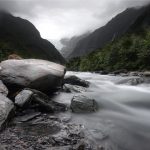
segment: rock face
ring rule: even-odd
[[[91,99],[83,95],[78,95],[80,96],[74,96],[71,102],[71,106],[70,107],[72,111],[77,113],[88,112],[95,112],[97,109],[97,105],[95,100],[93,99]]]
[[[21,60],[8,60],[1,62],[0,67],[0,78],[6,85],[11,86],[26,87],[35,89],[43,91],[50,91],[48,90],[59,88],[62,84],[65,72],[65,67],[61,65],[51,62],[42,60],[34,59],[25,59]]]
[[[4,96],[5,95],[0,94],[0,130],[2,130],[5,125],[6,124],[8,119],[9,119],[10,115],[12,112],[14,108],[14,106],[13,102]]]
[[[8,90],[6,86],[5,86],[1,80],[0,81],[0,94],[7,96],[8,94]]]
[[[89,87],[89,82],[81,79],[75,76],[65,76],[64,81],[65,84],[78,85],[78,86]]]

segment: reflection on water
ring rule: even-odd
[[[87,80],[91,82],[90,88],[88,90],[85,94],[90,97],[95,99],[99,106],[99,111],[95,113],[87,114],[72,114],[74,122],[83,123],[85,127],[89,129],[90,133],[86,133],[92,135],[93,140],[100,144],[104,145],[105,148],[115,150],[150,150],[150,141],[149,143],[150,137],[150,84],[143,84],[136,86],[125,85],[121,85],[115,84],[119,81],[129,77],[110,76],[106,76],[97,74],[87,73],[80,73],[70,72],[66,74],[72,75],[76,75],[83,79]],[[67,94],[64,97],[66,103],[70,103],[70,99],[71,95]]]

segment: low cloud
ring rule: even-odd
[[[145,5],[150,2],[150,0],[94,0],[0,0],[0,10],[8,11],[9,12],[17,16],[19,16],[27,19],[31,21],[38,29],[43,37],[48,39],[54,42],[58,46],[58,42],[61,38],[66,37],[71,37],[75,35],[79,35],[90,30],[93,30],[103,25],[107,22],[113,17],[120,12],[129,7],[137,6],[141,6]]]

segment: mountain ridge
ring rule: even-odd
[[[41,38],[41,37],[40,33],[32,23],[25,19],[19,18],[21,17],[16,17],[9,13],[2,11],[0,11],[0,41],[1,57],[1,61],[4,57],[5,58],[10,54],[14,53],[26,58],[36,58],[48,60],[59,63],[63,64],[65,63],[65,59],[62,56],[57,50],[48,40]]]
[[[111,19],[106,25],[97,29],[88,36],[80,40],[77,44],[73,51],[69,56],[68,58],[70,59],[76,57],[84,56],[91,52],[95,50],[103,47],[108,43],[120,37],[127,32],[137,19],[139,17],[144,13],[144,11],[150,8],[150,5],[146,6],[145,6],[138,8],[129,8],[119,14]]]

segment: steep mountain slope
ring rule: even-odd
[[[72,70],[89,71],[97,71],[101,70],[112,71],[120,69],[135,70],[150,70],[150,10],[148,5],[144,10],[143,12],[130,27],[128,31],[121,37],[111,42],[102,48],[92,52],[89,54],[83,57],[77,58],[72,59],[68,64],[68,68]]]
[[[106,44],[115,39],[120,37],[130,29],[130,28],[145,11],[150,9],[150,6],[146,6],[148,7],[137,8],[139,9],[132,8],[126,9],[126,10],[115,17],[109,22],[104,26],[96,30],[88,36],[79,41],[76,46],[72,53],[70,54],[69,58],[77,57],[79,56],[83,56],[91,52],[96,49],[104,47]]]
[[[33,24],[32,24],[28,21],[18,17],[14,17],[14,16],[8,13],[4,12],[0,12],[0,60],[4,59],[5,58],[10,54],[14,53],[26,58],[31,58],[29,57],[35,58],[39,58],[49,60],[60,63],[64,63],[65,62],[64,58],[61,55],[51,43],[46,40],[41,38],[40,34]]]

